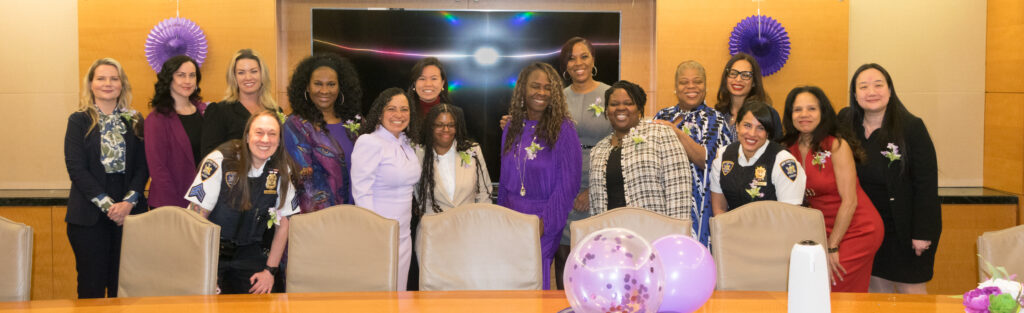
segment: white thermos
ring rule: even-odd
[[[788,313],[831,313],[830,300],[830,290],[828,266],[824,248],[813,240],[806,240],[796,244],[792,248],[789,266],[788,295]]]

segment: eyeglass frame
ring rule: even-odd
[[[729,69],[726,74],[728,78],[736,78],[738,75],[742,80],[749,81],[753,79],[753,74],[755,74],[751,71],[738,71],[734,69]]]

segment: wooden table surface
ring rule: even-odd
[[[0,311],[13,310],[28,312],[159,312],[192,313],[215,312],[219,313],[282,312],[542,312],[553,313],[569,307],[563,291],[450,291],[446,292],[363,292],[341,293],[310,293],[254,295],[189,296],[74,300],[49,300],[8,303],[0,303]],[[963,312],[962,300],[944,295],[912,295],[832,293],[832,312],[898,312],[902,313],[921,312]],[[699,312],[786,312],[787,293],[781,292],[717,291]]]

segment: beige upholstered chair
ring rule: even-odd
[[[978,253],[984,260],[979,260],[979,282],[986,280],[984,259],[996,266],[1001,266],[1005,268],[1009,274],[1013,274],[1024,275],[1024,225],[1018,226],[996,231],[986,232],[979,236],[977,244]]]
[[[175,206],[164,206],[142,214],[127,216],[124,223],[119,276],[118,297],[172,296],[181,295],[206,295],[215,293],[220,239],[220,227],[195,212]]]
[[[293,215],[290,219],[286,286],[287,292],[392,291],[397,290],[399,225],[397,221],[385,218],[369,210],[352,205],[339,205],[310,213]]]
[[[494,204],[468,204],[437,214],[423,217],[418,230],[416,248],[420,269],[419,290],[536,290],[542,288],[542,274],[540,237],[543,229],[539,217],[523,214]]]
[[[30,301],[33,242],[33,229],[29,226],[0,217],[0,255],[0,277],[4,277],[0,281],[0,302],[9,301]]]
[[[710,225],[712,250],[718,273],[717,290],[728,290],[787,291],[789,259],[793,245],[804,240],[811,240],[824,245],[826,241],[825,226],[822,213],[817,210],[775,201],[758,201],[743,206],[723,214],[711,218]]]
[[[640,208],[628,207],[623,207],[612,210],[581,220],[570,223],[571,243],[574,248],[578,241],[592,233],[605,228],[618,227],[630,230],[640,235],[650,243],[664,236],[672,234],[679,234],[690,236],[691,221],[673,218]]]

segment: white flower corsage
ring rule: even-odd
[[[278,210],[275,208],[270,208],[269,211],[269,215],[270,217],[267,222],[267,227],[268,229],[275,225],[280,225],[280,215],[278,214]]]
[[[348,120],[345,122],[344,127],[353,135],[358,135],[358,131],[362,124],[358,121],[361,121],[361,117],[358,113],[355,117],[355,120]]]
[[[599,118],[604,111],[604,107],[599,104],[600,103],[600,99],[598,99],[598,102],[590,105],[587,110],[593,112],[594,116]]]
[[[472,151],[466,152],[468,151],[459,151],[459,156],[461,160],[463,167],[469,168],[471,164],[472,160],[472,157],[475,157],[476,155],[475,151],[470,150]]]
[[[750,188],[749,188],[745,190],[752,199],[756,199],[759,198],[764,197],[764,193],[761,192],[760,188],[762,187],[758,186],[758,181],[759,180],[755,179],[749,184]]]

